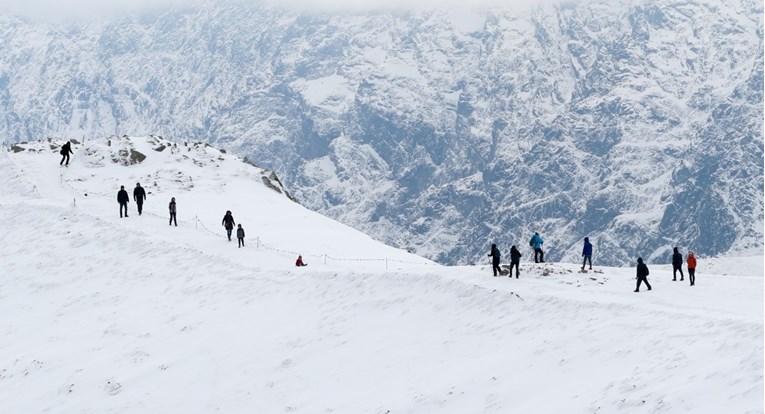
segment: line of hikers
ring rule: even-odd
[[[648,290],[652,289],[647,279],[649,272],[647,265],[643,261],[643,259],[639,257],[637,260],[637,272],[636,276],[637,282],[634,292],[638,293],[642,282],[646,284]],[[684,281],[683,267],[683,257],[678,247],[674,247],[672,257],[673,277],[672,281],[677,281],[677,273],[679,270],[681,276],[680,281]],[[697,264],[695,253],[693,251],[689,251],[685,261],[687,265],[689,277],[690,286],[695,286],[695,272]]]
[[[129,196],[124,186],[120,186],[120,189],[117,194],[117,201],[120,207],[120,218],[123,218],[123,209],[124,211],[124,217],[128,217],[128,210],[127,206],[130,200]],[[133,191],[133,198],[137,205],[137,210],[139,215],[141,215],[143,208],[143,204],[146,199],[146,193],[143,187],[141,187],[140,183],[136,183],[136,187]]]
[[[225,228],[227,233],[228,241],[231,241],[232,232],[234,227],[236,224],[231,211],[227,210],[222,220],[221,224]],[[238,246],[240,248],[244,246],[244,242],[245,232],[241,224],[238,224],[237,232]],[[296,267],[300,267],[307,266],[307,263],[303,262],[302,255],[298,255],[295,264]]]
[[[238,226],[236,234],[238,241],[238,247],[240,248],[244,246],[245,231],[241,224],[236,224],[231,211],[227,210],[222,220],[221,224],[226,230],[228,241],[232,241],[232,235],[235,224]],[[122,185],[116,197],[120,207],[120,218],[123,218],[123,209],[124,211],[124,217],[128,217],[128,211],[127,206],[130,200],[127,192]],[[137,205],[138,214],[142,216],[143,204],[146,199],[146,193],[143,187],[141,187],[140,183],[136,183],[136,186],[133,192],[133,198]],[[171,197],[169,205],[169,212],[170,216],[169,225],[175,225],[177,228],[177,210],[175,197]],[[303,261],[302,255],[299,255],[294,266],[301,267],[309,265]]]
[[[130,200],[129,196],[123,185],[117,193],[117,201],[119,205],[120,214],[120,218],[123,218],[123,210],[124,212],[124,217],[128,217],[128,204]],[[147,198],[145,189],[137,182],[133,192],[133,200],[136,202],[138,214],[142,216],[143,204]],[[172,196],[168,206],[169,210],[169,226],[174,224],[177,228],[177,210],[175,197]]]
[[[649,269],[640,256],[637,260],[637,285],[634,292],[639,292],[641,283],[645,283],[648,290],[651,290],[651,286],[648,281]],[[673,272],[673,277],[672,281],[677,281],[677,272],[680,271],[680,281],[684,281],[683,267],[683,257],[678,248],[674,246],[672,258]],[[544,263],[544,253],[542,250],[543,239],[536,231],[528,243],[534,249],[535,255],[535,263]],[[581,269],[584,273],[587,264],[589,264],[589,270],[592,270],[592,259],[593,247],[588,238],[585,236],[582,251],[583,260]],[[514,267],[515,269],[515,278],[519,279],[519,265],[522,254],[513,244],[510,251],[511,260],[508,274],[511,279]],[[503,273],[500,267],[501,258],[501,254],[496,244],[492,244],[488,257],[492,257],[492,269],[494,277]],[[695,286],[695,281],[696,258],[694,251],[689,251],[686,260],[688,270],[690,286]]]
[[[534,259],[535,263],[545,263],[544,258],[544,252],[542,248],[544,241],[537,231],[530,239],[529,244],[534,250]],[[492,257],[492,267],[495,278],[498,274],[502,274],[500,267],[501,254],[495,243],[491,245],[491,251],[488,255],[488,257]],[[512,271],[515,267],[516,278],[519,278],[519,265],[522,255],[515,245],[511,246],[510,254],[511,258],[509,275],[512,277]],[[591,260],[592,248],[587,237],[585,239],[585,249],[588,244],[589,246],[589,252],[585,259],[586,260],[590,257],[590,271],[592,268]],[[582,269],[584,269],[584,265],[583,263]]]

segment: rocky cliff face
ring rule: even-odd
[[[346,13],[299,12],[232,0],[95,22],[51,23],[14,17],[0,17],[0,132],[6,142],[52,137],[86,138],[116,134],[158,134],[179,139],[206,140],[276,171],[303,204],[345,222],[391,244],[408,248],[445,264],[479,261],[492,241],[507,251],[512,243],[524,247],[533,230],[542,233],[550,260],[576,260],[584,235],[593,239],[597,262],[624,265],[638,256],[663,262],[674,244],[709,256],[763,247],[763,30],[761,1],[597,1],[551,4],[521,12],[495,8]]]

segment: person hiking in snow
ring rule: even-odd
[[[244,246],[244,242],[245,232],[240,223],[238,226],[237,232],[238,246],[240,248]]]
[[[583,250],[582,255],[584,259],[583,258],[583,263],[581,269],[581,270],[585,270],[585,262],[586,264],[589,260],[589,270],[592,270],[592,263],[591,259],[592,253],[592,245],[590,242],[588,237],[585,237],[584,240]]]
[[[647,285],[647,290],[651,291],[651,286],[647,280],[647,276],[649,275],[649,270],[647,266],[643,262],[642,258],[639,257],[637,260],[638,263],[637,268],[637,274],[636,278],[637,280],[637,284],[636,288],[633,292],[639,292],[639,289],[642,281]]]
[[[172,197],[170,202],[169,205],[169,210],[170,218],[169,225],[172,225],[174,221],[175,222],[175,226],[177,226],[176,207],[176,202],[174,197]]]
[[[515,267],[516,273],[516,280],[519,276],[519,265],[520,259],[522,255],[515,245],[511,246],[510,255],[511,259],[509,277],[512,278],[512,273],[513,267]]]
[[[121,188],[117,195],[117,200],[120,206],[120,218],[122,218],[123,214],[122,212],[124,207],[125,214],[124,212],[124,217],[128,217],[128,212],[127,205],[129,202],[129,196],[123,185],[119,188]]]
[[[499,273],[501,276],[501,270],[499,266],[500,264],[500,252],[496,245],[497,244],[492,244],[491,248],[491,252],[487,256],[492,258],[492,266],[494,277],[496,277]]]
[[[304,263],[302,259],[302,255],[299,255],[296,261],[295,266],[299,267],[306,266],[307,266],[307,263]]]
[[[535,263],[544,263],[544,253],[541,247],[544,241],[541,237],[538,232],[535,232],[528,244],[534,249],[535,255],[534,254]]]
[[[137,203],[137,207],[139,215],[139,217],[142,213],[142,207],[143,203],[146,198],[146,193],[143,187],[140,186],[140,183],[136,183],[136,186],[133,192],[134,201]]]
[[[228,240],[231,241],[231,237],[234,226],[236,224],[232,215],[231,211],[227,211],[223,218],[222,223],[227,232]]]
[[[687,258],[687,265],[689,276],[690,286],[694,286],[695,284],[695,278],[696,260],[695,253],[691,251],[689,251]]]
[[[681,281],[685,280],[682,268],[683,260],[682,254],[679,252],[678,247],[674,247],[674,252],[672,257],[673,273],[673,281],[677,281],[676,276],[678,270],[681,275]]]
[[[70,159],[69,154],[73,154],[73,152],[71,149],[71,145],[70,141],[67,141],[66,143],[62,145],[60,152],[62,156],[62,158],[60,162],[60,165],[64,165],[65,160],[66,162],[65,166],[68,166],[69,160]]]

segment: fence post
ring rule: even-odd
[[[198,229],[198,216],[195,215],[195,229]]]
[[[385,268],[387,272],[388,269],[388,259],[386,256],[385,261]]]
[[[326,264],[327,259],[327,255],[325,252],[324,257],[324,264]]]
[[[256,239],[256,248],[259,249],[260,247],[260,240],[258,236]]]

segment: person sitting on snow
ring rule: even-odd
[[[302,259],[302,255],[299,255],[296,261],[295,265],[298,267],[307,266],[307,263],[304,263]]]

